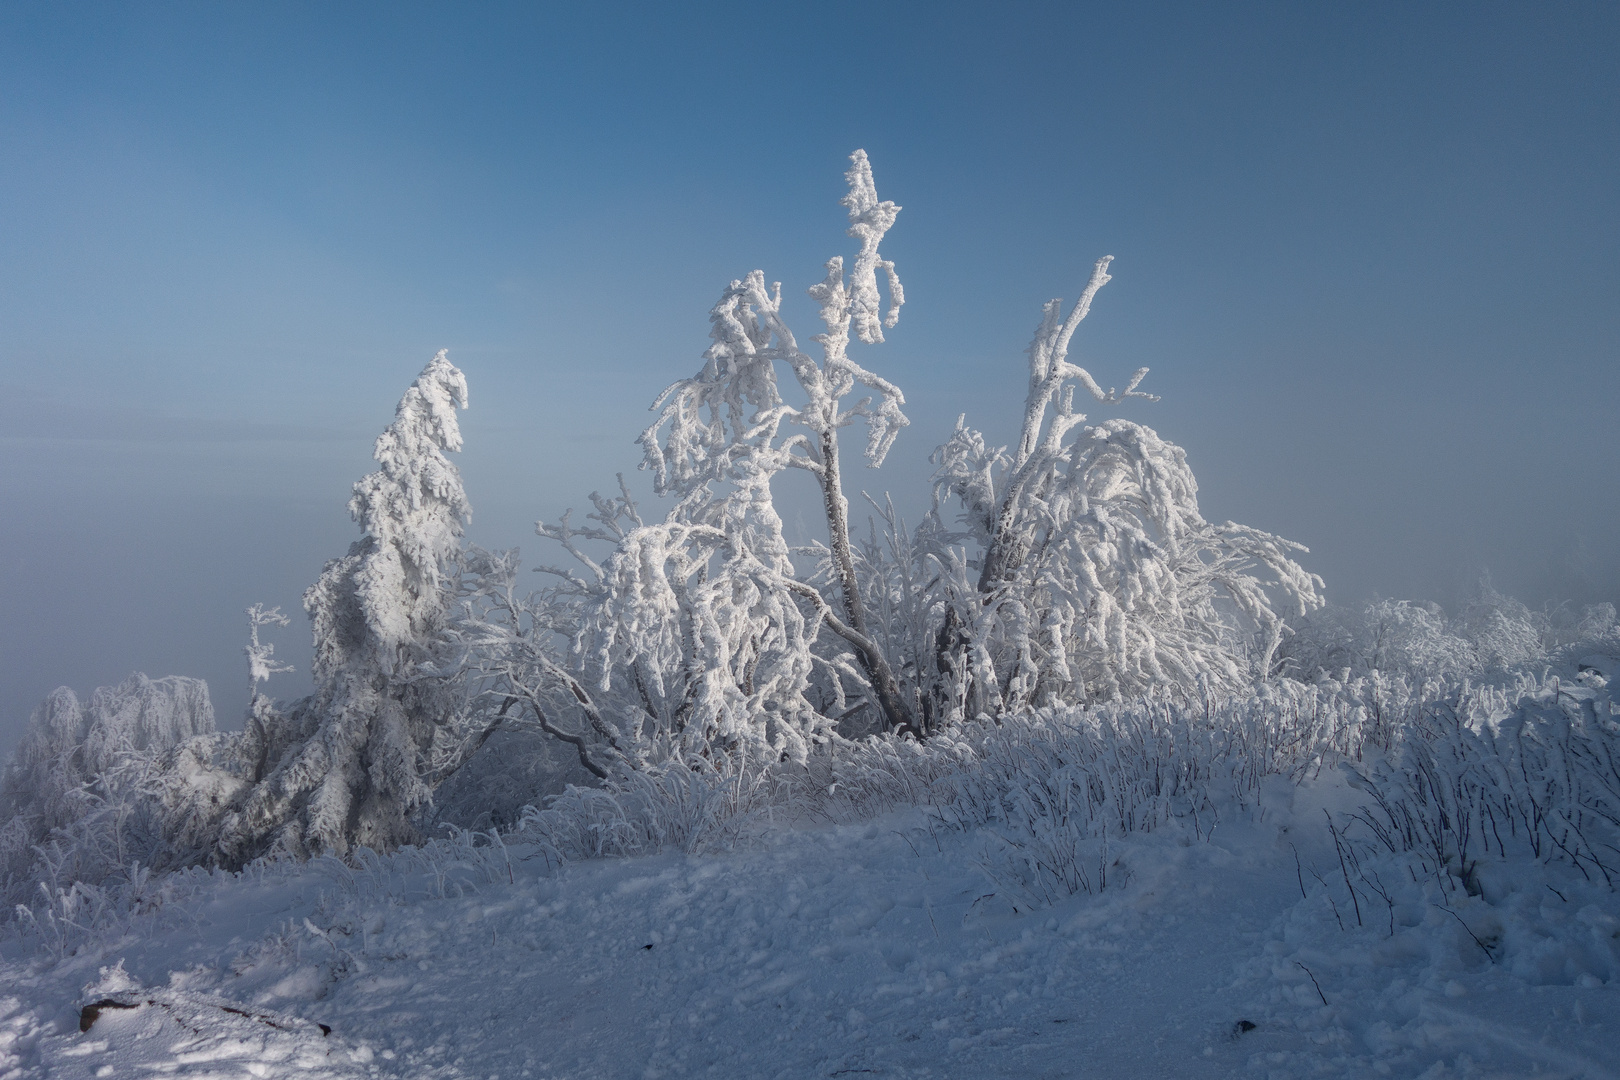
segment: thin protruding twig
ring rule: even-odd
[[[1481,949],[1491,963],[1495,963],[1495,959],[1489,948],[1472,930],[1456,911],[1445,905],[1436,905],[1453,916]]]
[[[1324,896],[1328,901],[1341,931],[1345,929],[1336,904],[1331,895],[1326,891],[1328,888],[1324,879],[1315,869],[1314,864],[1312,870],[1313,875],[1324,888]]]
[[[1344,851],[1330,813],[1324,808],[1323,812],[1327,819],[1347,888],[1351,895],[1357,921],[1359,927],[1364,925],[1359,908],[1359,901],[1348,872]]]
[[[1323,1005],[1327,1006],[1328,1002],[1319,983],[1312,972],[1302,962],[1296,961],[1297,966],[1301,967],[1306,973],[1311,980],[1318,993]]]

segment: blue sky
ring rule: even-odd
[[[52,686],[86,690],[136,669],[206,676],[227,724],[244,704],[241,608],[262,601],[296,612],[300,590],[356,535],[343,506],[401,392],[438,348],[447,347],[472,384],[462,468],[475,510],[472,540],[542,554],[531,528],[636,464],[633,440],[657,391],[698,366],[709,307],[727,281],[757,266],[797,294],[847,245],[838,200],[847,153],[868,149],[882,194],[906,208],[885,245],[908,289],[901,326],[864,360],[906,390],[912,422],[883,472],[850,479],[920,509],[929,453],[961,411],[996,439],[1011,438],[1025,381],[1022,354],[1045,298],[1075,295],[1097,255],[1115,255],[1114,274],[1077,341],[1077,356],[1106,386],[1145,364],[1162,402],[1125,411],[1188,449],[1208,517],[1249,523],[1307,543],[1335,601],[1379,595],[1453,599],[1482,571],[1527,601],[1620,599],[1620,260],[1620,8],[1607,4],[66,5],[0,6],[0,391],[11,405],[0,446],[0,748]],[[298,693],[308,653],[302,618],[275,640],[302,670],[276,689]]]

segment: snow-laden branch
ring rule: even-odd
[[[850,233],[862,247],[846,280],[841,255],[828,260],[826,277],[808,290],[827,329],[813,338],[823,346],[820,362],[805,354],[783,318],[780,281],[767,285],[763,271],[756,270],[729,285],[710,313],[710,346],[704,355],[705,366],[695,377],[671,384],[652,404],[659,417],[638,438],[644,452],[643,467],[653,472],[658,492],[683,492],[700,483],[728,478],[728,472],[743,456],[802,449],[810,457],[776,462],[776,468],[797,464],[820,473],[827,463],[818,453],[824,437],[859,418],[868,424],[867,462],[878,467],[907,421],[901,410],[905,399],[899,388],[848,357],[851,332],[866,345],[883,342],[882,328],[895,326],[904,293],[892,261],[881,259],[878,246],[900,211],[892,201],[878,201],[866,153],[857,150],[846,178],[851,189],[841,203],[849,209]],[[778,385],[775,362],[788,364],[805,397],[797,408],[785,403]],[[783,422],[808,428],[812,438],[789,445],[776,443]],[[876,393],[846,408],[841,402],[858,384]],[[885,273],[891,305],[884,314],[876,274],[880,268]]]
[[[262,626],[287,626],[290,622],[289,617],[281,613],[279,607],[266,608],[261,604],[255,604],[246,609],[250,632],[250,643],[243,648],[248,662],[250,699],[257,697],[259,683],[267,681],[274,674],[291,672],[295,667],[274,661],[274,643],[260,643],[259,631]]]

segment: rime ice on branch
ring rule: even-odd
[[[274,660],[274,644],[259,642],[259,629],[266,625],[287,626],[291,619],[281,613],[279,607],[266,608],[261,604],[254,604],[246,610],[250,632],[250,643],[243,648],[248,661],[250,702],[258,698],[258,683],[267,681],[274,674],[292,672],[292,665],[280,664]]]

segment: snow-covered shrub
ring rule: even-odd
[[[446,658],[436,649],[453,594],[447,566],[458,556],[463,523],[470,513],[458,472],[445,455],[462,447],[455,411],[467,405],[467,381],[440,351],[401,399],[393,422],[376,441],[375,457],[381,467],[358,482],[348,508],[364,534],[345,557],[331,561],[303,599],[315,633],[314,694],[278,712],[255,694],[253,715],[235,754],[252,789],[222,822],[217,854],[232,866],[269,851],[342,853],[361,845],[385,850],[419,837],[414,819],[430,800],[434,780],[460,763],[467,712],[458,683],[438,672]]]
[[[1485,581],[1453,617],[1435,603],[1377,599],[1355,607],[1331,606],[1299,618],[1277,652],[1277,668],[1299,679],[1365,675],[1373,672],[1411,680],[1472,678],[1511,683],[1518,673],[1544,666],[1568,667],[1586,653],[1620,649],[1613,604],[1601,604],[1580,609],[1568,604],[1538,612],[1497,592]]]
[[[599,786],[571,786],[542,809],[524,808],[517,837],[544,845],[553,856],[562,859],[648,854],[672,848],[688,852],[728,850],[770,825],[815,821],[856,822],[898,809],[934,805],[953,796],[957,776],[977,758],[971,740],[943,736],[923,742],[889,733],[856,741],[839,739],[803,763],[788,761],[758,763],[740,755],[698,765],[673,760],[611,777]]]
[[[570,786],[541,810],[526,806],[517,833],[521,839],[541,844],[559,860],[649,854],[671,848],[688,853],[727,849],[762,822],[769,809],[773,768],[744,765],[717,770],[698,770],[680,762],[668,762],[610,778],[600,787]]]
[[[1207,685],[1227,693],[1265,676],[1284,629],[1278,606],[1302,614],[1319,604],[1320,580],[1292,560],[1304,547],[1243,525],[1207,523],[1198,510],[1196,483],[1183,451],[1147,427],[1117,418],[1088,426],[1073,405],[1077,385],[1103,405],[1149,396],[1136,390],[1147,370],[1138,370],[1123,391],[1103,390],[1088,371],[1067,361],[1070,340],[1108,276],[1109,257],[1099,260],[1081,297],[1065,316],[1061,300],[1049,301],[1029,351],[1030,377],[1022,432],[1014,449],[993,447],[963,420],[935,454],[935,519],[911,546],[932,565],[916,578],[936,580],[942,617],[929,648],[908,659],[905,669],[919,672],[919,695],[938,722],[986,712],[995,715],[1036,706],[1089,703]],[[942,500],[959,505],[962,532],[947,532],[938,519]]]
[[[1620,645],[1620,618],[1613,603],[1602,603],[1577,609],[1570,603],[1555,607],[1548,617],[1554,641],[1559,646],[1587,642]]]
[[[1346,672],[1360,677],[1374,671],[1393,676],[1424,677],[1455,677],[1478,672],[1478,659],[1470,641],[1451,630],[1443,610],[1436,604],[1376,599],[1358,607],[1332,606],[1310,614],[1295,624],[1294,633],[1279,648],[1279,664],[1288,674],[1307,679]]]
[[[938,734],[923,742],[890,733],[840,741],[810,760],[802,772],[793,772],[786,778],[796,811],[811,819],[845,822],[862,820],[897,809],[936,805],[954,795],[955,778],[977,758],[976,739],[982,732],[970,724],[955,732]]]
[[[940,827],[982,831],[995,849],[985,868],[1028,903],[1105,887],[1109,876],[1095,864],[1107,842],[1173,824],[1204,837],[1234,808],[1261,806],[1274,785],[1290,786],[1334,756],[1357,756],[1387,692],[1364,680],[1351,686],[1307,685],[1283,680],[1228,699],[1159,699],[1083,709],[1044,710],[1030,716],[972,723],[922,742],[892,733],[833,743],[803,764],[790,761],[755,763],[742,756],[694,765],[674,760],[608,778],[600,787],[571,787],[540,809],[526,809],[516,836],[561,859],[647,854],[671,848],[692,852],[730,849],[773,822],[858,821],[901,808],[930,807]]]
[[[1122,872],[1113,866],[1121,840],[1174,825],[1204,839],[1226,815],[1244,807],[1260,809],[1271,786],[1291,787],[1329,760],[1359,753],[1369,714],[1360,692],[1367,688],[1322,688],[1282,679],[1238,696],[1189,701],[1179,694],[1097,707],[1038,710],[1025,718],[982,727],[971,758],[953,779],[951,795],[939,802],[941,819],[954,827],[981,831],[987,842],[984,867],[994,880],[1028,906],[1045,906],[1074,893],[1101,891]]]
[[[1456,685],[1427,700],[1414,720],[1400,726],[1390,752],[1349,770],[1352,784],[1372,798],[1354,817],[1362,833],[1393,854],[1413,853],[1426,874],[1450,875],[1475,890],[1482,866],[1521,858],[1568,863],[1587,879],[1620,886],[1620,727],[1607,686],[1580,685],[1525,676],[1509,687]]]
[[[165,868],[188,861],[198,840],[186,827],[201,805],[230,797],[207,762],[219,741],[206,683],[177,675],[155,680],[137,672],[115,687],[98,687],[84,705],[69,687],[59,687],[34,711],[29,728],[0,780],[0,883],[7,905],[36,900],[41,883],[52,896],[78,882],[94,885],[128,871],[132,861]]]
[[[1265,675],[1284,629],[1279,608],[1303,613],[1318,605],[1320,581],[1292,560],[1302,546],[1231,522],[1216,526],[1202,519],[1185,453],[1144,426],[1115,418],[1089,427],[1073,405],[1077,385],[1105,406],[1133,398],[1157,400],[1137,390],[1147,370],[1138,370],[1123,391],[1103,390],[1088,371],[1067,361],[1070,341],[1108,276],[1108,258],[1099,260],[1081,297],[1066,314],[1061,300],[1049,301],[1029,351],[1030,371],[1023,428],[1014,450],[993,447],[961,417],[951,438],[935,451],[934,510],[910,536],[890,505],[875,506],[883,526],[861,550],[869,607],[889,617],[874,634],[888,646],[924,732],[979,715],[1008,715],[1033,707],[1091,703],[1203,687],[1231,693]],[[947,501],[959,506],[961,531],[948,530],[941,514]]]

